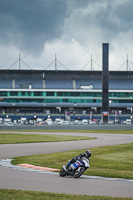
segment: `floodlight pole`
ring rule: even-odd
[[[19,71],[21,67],[21,54],[19,52]]]
[[[91,72],[93,69],[93,65],[92,54],[91,55]]]
[[[56,52],[55,55],[55,69],[57,72],[57,63]]]
[[[128,71],[128,55],[127,53],[126,65],[126,71]]]

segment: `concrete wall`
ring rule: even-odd
[[[133,125],[52,125],[38,126],[26,125],[28,126],[24,125],[26,126],[0,126],[0,130],[133,130]]]

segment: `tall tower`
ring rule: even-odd
[[[108,119],[109,107],[108,90],[109,86],[109,81],[108,79],[109,75],[108,68],[109,48],[109,44],[107,43],[103,43],[102,48],[102,110],[103,124],[104,124],[108,123]]]

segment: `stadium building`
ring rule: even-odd
[[[102,108],[102,71],[88,70],[56,70],[58,69],[52,70],[12,69],[4,70],[6,69],[0,69],[0,117],[10,116],[14,118],[25,116],[28,118],[32,118],[36,115],[46,119],[50,115],[54,119],[60,116],[61,117],[67,119],[86,119],[94,117],[95,118],[101,118]],[[109,71],[109,117],[115,117],[116,115],[119,117],[132,117],[133,101],[133,71]]]

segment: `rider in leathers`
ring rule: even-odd
[[[70,160],[69,161],[67,165],[66,166],[64,165],[63,167],[66,172],[68,170],[66,168],[73,163],[77,161],[75,160],[81,160],[82,157],[86,157],[89,161],[89,158],[91,155],[92,154],[90,150],[86,150],[84,153],[80,153],[78,156],[74,157]]]

